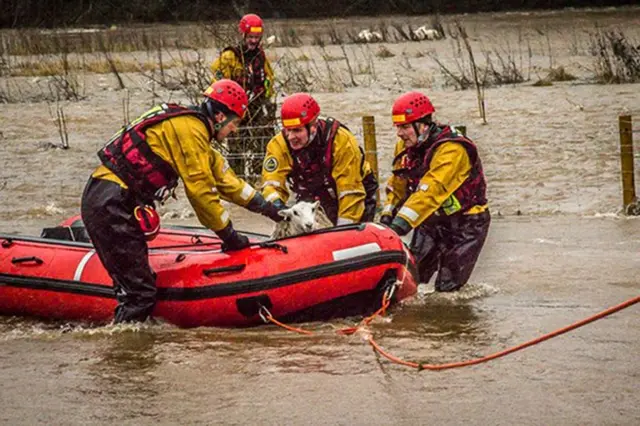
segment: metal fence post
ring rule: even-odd
[[[632,132],[632,117],[629,115],[619,116],[620,148],[621,165],[623,196],[623,209],[626,215],[632,206],[636,201],[634,171],[633,139]]]

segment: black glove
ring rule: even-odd
[[[396,217],[389,226],[395,233],[402,237],[403,236],[409,233],[412,229],[410,224],[405,220],[400,217]]]
[[[283,220],[283,217],[278,214],[278,210],[279,211],[285,208],[284,204],[279,200],[273,203],[266,201],[258,191],[247,205],[246,208],[252,212],[259,213],[267,217],[276,222],[279,222]]]
[[[240,234],[234,230],[230,222],[225,228],[220,231],[216,232],[218,236],[222,239],[223,243],[221,248],[223,252],[226,251],[239,250],[250,246],[250,242],[248,238],[244,235]]]
[[[388,226],[390,226],[392,222],[393,218],[392,215],[389,214],[381,216],[380,220],[379,220],[381,224]]]
[[[261,213],[275,222],[279,222],[284,219],[279,213],[280,210],[284,209],[284,206],[280,207],[274,203],[265,202]]]

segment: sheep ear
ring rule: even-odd
[[[320,201],[316,201],[313,203],[313,207],[312,207],[314,210],[317,209],[318,205],[319,207]]]
[[[290,211],[286,210],[280,210],[279,212],[278,210],[278,215],[284,218],[285,221],[290,221],[290,217],[291,217]]]

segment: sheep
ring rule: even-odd
[[[272,35],[270,36],[265,38],[263,43],[265,47],[266,46],[270,46],[277,42],[279,42],[279,40],[276,35]]]
[[[437,40],[442,38],[442,36],[438,30],[429,28],[425,24],[412,32],[412,38],[415,40]]]
[[[313,202],[314,203],[302,201],[289,208],[280,211],[279,215],[285,219],[276,225],[271,235],[271,239],[278,239],[290,236],[308,233],[315,230],[334,226],[332,222],[329,220],[321,206],[319,201]]]
[[[365,29],[359,32],[357,37],[360,42],[378,42],[383,40],[382,34],[380,32],[376,31],[370,31],[369,29]]]

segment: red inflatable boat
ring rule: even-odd
[[[150,263],[157,275],[158,301],[153,315],[181,327],[214,326],[248,326],[263,323],[259,313],[269,312],[273,317],[286,322],[313,321],[371,313],[379,308],[385,293],[394,295],[390,302],[394,303],[416,294],[417,280],[413,258],[394,232],[380,225],[369,223],[343,226],[317,231],[307,235],[271,241],[265,235],[245,233],[253,243],[251,247],[239,251],[221,252],[219,239],[211,232],[203,228],[181,227],[163,228],[157,238],[150,243]],[[111,281],[86,236],[80,220],[73,218],[58,227],[45,229],[41,237],[29,237],[0,233],[0,314],[107,323],[112,319],[116,303]]]

